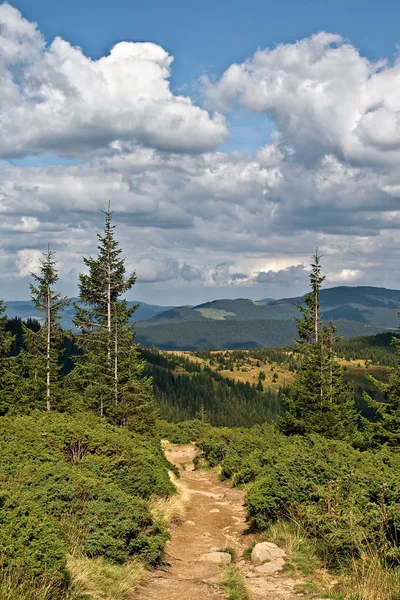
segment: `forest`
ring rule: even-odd
[[[128,598],[123,589],[133,589],[142,572],[160,563],[169,534],[168,523],[153,510],[155,500],[167,503],[177,490],[170,473],[177,471],[162,454],[161,439],[174,443],[196,443],[199,450],[198,465],[219,470],[220,476],[245,489],[249,525],[257,531],[281,530],[304,536],[320,566],[346,575],[349,587],[338,589],[337,599],[369,600],[380,596],[365,595],[362,587],[373,568],[385,584],[385,598],[395,600],[400,595],[399,496],[400,391],[399,338],[388,334],[348,340],[339,340],[335,323],[321,319],[320,294],[324,279],[318,250],[311,266],[310,287],[294,323],[298,334],[294,347],[239,349],[227,352],[168,353],[136,345],[132,316],[137,308],[125,299],[137,279],[135,273],[128,273],[108,207],[96,255],[82,258],[86,271],[79,276],[79,301],[74,303],[76,333],[62,330],[59,316],[69,301],[57,291],[58,273],[56,256],[48,246],[37,273],[32,274],[31,295],[42,320],[6,319],[4,302],[0,303],[0,598],[6,600],[82,600],[109,597],[103,588],[105,575],[121,588],[120,599]],[[365,370],[368,386],[356,393],[342,360],[372,362],[386,371],[384,380]]]

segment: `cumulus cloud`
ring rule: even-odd
[[[232,64],[215,84],[205,79],[205,95],[210,107],[225,109],[238,105],[259,113],[267,113],[275,120],[283,142],[296,151],[298,160],[318,160],[325,152],[354,163],[393,164],[400,159],[400,98],[398,92],[400,81],[400,57],[392,63],[381,61],[375,63],[360,55],[356,48],[339,35],[322,32],[293,44],[280,44],[272,49],[259,50],[242,64]]]
[[[76,293],[76,276],[84,267],[81,257],[96,252],[96,231],[102,228],[102,211],[111,199],[118,236],[130,270],[137,270],[138,286],[148,300],[162,304],[166,290],[172,290],[167,302],[184,304],[191,289],[194,304],[218,295],[279,296],[284,286],[286,295],[303,293],[308,287],[308,264],[317,244],[320,249],[328,284],[378,284],[400,287],[398,233],[400,226],[400,146],[397,139],[397,73],[400,63],[372,64],[339,36],[323,33],[295,43],[260,51],[243,64],[231,66],[216,84],[205,83],[209,107],[221,110],[236,105],[270,114],[278,126],[269,143],[250,156],[214,150],[227,133],[225,118],[195,106],[190,98],[172,95],[169,85],[172,58],[156,44],[124,42],[116,45],[108,55],[94,61],[59,37],[47,46],[38,28],[5,3],[0,8],[0,76],[3,84],[0,105],[0,157],[48,152],[88,157],[84,163],[67,166],[16,167],[6,161],[0,162],[1,277],[21,286],[49,241],[59,262],[61,282],[67,293]]]
[[[94,61],[83,54],[81,49],[58,37],[48,47],[35,24],[28,21],[13,7],[5,3],[0,6],[0,79],[2,90],[0,102],[0,156],[8,158],[30,154],[54,153],[75,156],[124,151],[140,144],[166,151],[201,152],[214,148],[228,135],[225,118],[218,113],[212,116],[205,110],[195,105],[189,97],[173,95],[168,84],[173,58],[161,47],[153,43],[120,42],[111,49],[110,54]]]
[[[179,279],[186,281],[202,280],[203,276],[201,269],[192,266],[186,263],[169,258],[160,260],[156,260],[151,258],[143,258],[138,261],[135,267],[138,278],[139,281],[149,283],[164,282]]]
[[[25,277],[31,275],[31,273],[38,273],[40,266],[40,262],[43,258],[43,254],[39,250],[33,249],[20,249],[17,253],[15,264],[17,269],[16,276],[19,277]]]
[[[254,280],[257,283],[267,284],[284,285],[282,286],[292,285],[305,284],[307,280],[309,273],[305,266],[301,264],[297,265],[293,265],[284,269],[276,271],[270,270],[266,272],[264,271],[260,271],[255,275]]]

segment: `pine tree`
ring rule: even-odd
[[[3,415],[11,410],[15,409],[15,405],[17,400],[17,395],[15,389],[18,382],[18,377],[16,361],[14,357],[10,357],[10,352],[13,344],[14,336],[6,330],[7,318],[5,314],[6,306],[2,300],[0,300],[0,414]]]
[[[68,299],[64,297],[58,292],[54,292],[54,286],[59,279],[54,254],[50,249],[50,244],[40,264],[39,274],[31,274],[36,284],[30,285],[32,299],[36,309],[44,315],[43,325],[37,333],[25,327],[25,339],[28,350],[25,359],[25,365],[28,370],[35,390],[39,395],[43,394],[47,411],[51,411],[53,396],[59,393],[59,382],[60,366],[59,362],[60,352],[60,346],[63,336],[60,324],[60,313],[69,303]]]
[[[138,305],[129,307],[126,300],[120,297],[131,289],[136,281],[136,273],[126,274],[125,260],[121,255],[122,251],[115,237],[115,227],[112,223],[112,212],[109,207],[105,213],[105,225],[103,233],[97,235],[99,241],[97,256],[83,259],[89,273],[79,275],[80,302],[75,304],[76,312],[75,324],[81,331],[80,340],[85,353],[83,358],[74,374],[75,384],[85,391],[86,405],[114,422],[128,425],[137,430],[149,428],[154,421],[154,411],[151,380],[143,376],[144,364],[133,344],[133,327],[129,322]]]
[[[299,335],[298,346],[301,344],[307,344],[318,343],[319,339],[319,333],[321,325],[320,310],[320,292],[322,284],[326,277],[321,275],[321,257],[318,253],[318,247],[313,257],[313,261],[311,265],[310,282],[311,291],[305,295],[304,300],[305,305],[297,305],[303,318],[295,318]]]
[[[384,444],[393,447],[398,447],[400,444],[400,340],[396,337],[392,341],[397,350],[397,364],[391,370],[388,384],[382,383],[370,375],[367,376],[369,380],[386,398],[385,402],[379,402],[375,400],[365,391],[363,396],[369,407],[374,410],[376,417],[373,422],[363,419],[365,442],[367,446],[375,447],[379,447]]]
[[[310,276],[311,292],[305,296],[305,307],[301,307],[303,318],[297,320],[299,335],[297,342],[297,349],[300,365],[289,396],[285,398],[286,412],[278,421],[278,425],[285,434],[308,434],[314,432],[333,438],[342,439],[350,438],[355,432],[357,417],[355,409],[354,393],[350,384],[343,380],[343,370],[334,358],[334,344],[336,340],[336,328],[332,322],[327,326],[322,324],[320,314],[320,289],[324,278],[321,274],[320,256],[317,251],[313,258],[312,269]]]

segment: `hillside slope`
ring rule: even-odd
[[[283,346],[291,345],[297,334],[295,320],[266,320],[228,321],[208,320],[195,321],[168,323],[149,326],[144,323],[139,323],[136,328],[136,342],[148,347],[155,346],[161,349],[180,350],[187,350],[226,349]],[[382,331],[383,327],[376,327],[361,323],[343,320],[338,322],[339,334],[345,337],[352,337],[366,335],[373,335]]]
[[[23,300],[19,301],[8,301],[7,303],[6,315],[10,318],[19,317],[24,320],[25,320],[31,317],[38,319],[42,318],[41,316],[34,306],[32,301],[28,300]],[[141,303],[134,315],[134,321],[140,321],[150,319],[159,313],[172,309],[173,307],[169,306],[163,307],[165,306],[152,305],[144,303]],[[75,315],[75,311],[72,305],[66,307],[62,313],[62,327],[65,329],[73,329],[73,319]],[[127,305],[131,306],[136,304],[136,301],[129,301]],[[72,298],[71,301],[77,301],[77,298]]]
[[[398,323],[397,313],[399,306],[400,291],[366,286],[358,287],[341,286],[333,288],[323,289],[321,293],[321,315],[324,320],[345,320],[378,326],[382,328],[392,328],[397,327]],[[186,306],[168,310],[154,316],[148,321],[148,325],[154,325],[186,321],[230,321],[271,320],[290,320],[299,315],[298,305],[304,302],[303,296],[291,298],[285,298],[278,300],[265,299],[257,302],[250,299],[223,299],[201,304],[191,308]]]

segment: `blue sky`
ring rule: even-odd
[[[272,47],[279,43],[291,43],[322,30],[338,33],[350,39],[363,55],[373,60],[393,56],[399,41],[400,3],[395,0],[241,0],[206,0],[191,2],[180,0],[141,2],[134,0],[71,0],[64,2],[53,0],[13,0],[12,5],[19,9],[27,19],[38,22],[40,29],[49,42],[57,35],[82,48],[85,54],[96,59],[106,54],[114,44],[122,40],[135,41],[154,41],[175,57],[170,84],[175,92],[189,93],[194,100],[198,95],[198,79],[204,74],[217,77],[233,62],[242,62],[259,48]],[[220,149],[252,152],[268,140],[274,125],[266,116],[243,114],[226,114],[231,124],[231,135]],[[45,162],[30,157],[26,164],[47,164],[53,160],[48,157]],[[25,164],[24,159],[17,164]]]
[[[176,88],[189,83],[204,73],[215,73],[217,76],[233,62],[241,62],[249,56],[259,47],[273,46],[278,43],[293,42],[321,30],[337,33],[349,38],[362,54],[372,59],[393,56],[399,39],[400,3],[394,0],[205,0],[190,2],[180,0],[140,2],[133,0],[70,0],[66,2],[51,0],[16,0],[11,3],[22,12],[26,18],[38,22],[41,30],[50,41],[57,34],[72,43],[81,46],[86,54],[96,58],[103,55],[117,42],[122,40],[153,41],[167,49],[176,58],[171,82]]]
[[[74,296],[83,256],[95,251],[102,210],[112,200],[120,238],[131,269],[137,269],[136,299],[159,304],[193,304],[219,297],[286,297],[303,293],[308,286],[308,261],[317,244],[323,254],[327,285],[382,285],[400,289],[398,233],[400,229],[400,61],[397,46],[400,41],[400,2],[389,0],[221,0],[153,2],[86,0],[10,0],[9,4],[0,2],[0,113],[0,234],[0,298],[28,297],[30,276],[49,241],[59,258],[61,288]],[[385,59],[377,70],[375,62]]]

